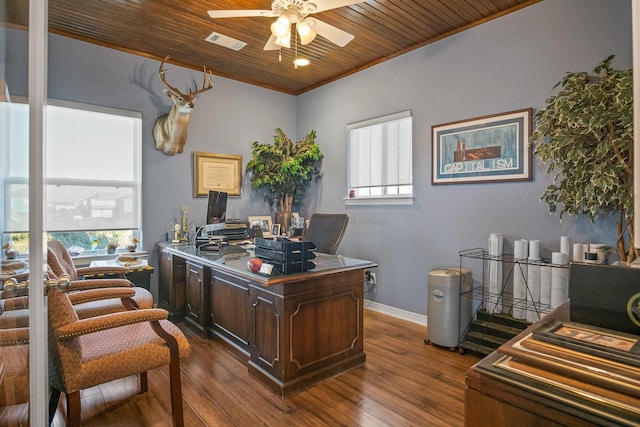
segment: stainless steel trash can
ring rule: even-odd
[[[427,328],[428,336],[427,342],[449,348],[453,350],[459,345],[463,334],[472,316],[472,299],[467,297],[461,298],[461,293],[471,291],[473,284],[472,273],[470,269],[463,267],[452,267],[450,268],[432,270],[428,275],[428,281]]]

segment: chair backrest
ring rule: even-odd
[[[49,267],[56,277],[59,277],[64,274],[68,275],[71,280],[78,280],[78,274],[74,263],[66,246],[61,242],[57,240],[51,240],[47,242],[48,246],[48,251],[47,260]]]
[[[335,254],[342,239],[348,223],[349,218],[348,214],[330,214],[316,213],[311,216],[308,228],[305,233],[303,241],[312,241],[316,246],[316,251],[329,254]]]

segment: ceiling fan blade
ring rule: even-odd
[[[325,22],[319,20],[315,18],[307,18],[307,21],[312,21],[311,28],[318,34],[327,39],[338,46],[343,47],[351,41],[355,36],[336,27]]]
[[[263,50],[277,50],[281,48],[281,46],[280,46],[275,43],[276,39],[277,38],[273,35],[271,35],[264,47]]]
[[[262,17],[260,16],[271,17],[276,16],[272,10],[208,10],[208,15],[212,18],[222,18],[245,17]]]
[[[316,9],[314,13],[320,12],[328,10],[342,7],[364,2],[364,0],[315,0]]]

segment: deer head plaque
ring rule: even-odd
[[[212,88],[213,87],[212,72],[204,67],[204,79],[202,88],[198,89],[197,83],[194,92],[190,89],[188,94],[184,94],[174,87],[168,84],[166,80],[166,71],[163,67],[169,56],[166,56],[162,62],[159,69],[159,76],[165,88],[163,92],[172,99],[173,105],[169,113],[158,117],[153,127],[153,133],[156,149],[160,150],[165,154],[171,156],[177,153],[182,153],[187,139],[187,133],[191,112],[195,106],[196,96]]]

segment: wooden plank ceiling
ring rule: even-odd
[[[533,4],[542,0],[367,0],[360,3],[314,14],[319,19],[354,35],[354,39],[344,47],[339,47],[320,36],[306,46],[297,46],[298,55],[311,58],[311,66],[295,68],[292,63],[295,52],[293,41],[291,49],[282,49],[280,59],[278,50],[262,50],[270,35],[270,25],[276,18],[264,17],[248,17],[213,19],[208,16],[207,10],[271,9],[271,0],[49,0],[49,32],[159,60],[171,54],[170,63],[201,70],[204,65],[217,75],[294,95],[299,94],[425,45]],[[26,28],[28,24],[28,2],[23,0],[5,0],[5,26]],[[245,47],[237,51],[204,41],[213,31],[247,43]]]

